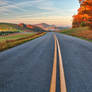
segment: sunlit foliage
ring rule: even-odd
[[[92,28],[92,0],[79,0],[80,4],[80,8],[78,10],[78,14],[73,16],[73,25],[72,23],[73,27],[87,26],[91,26]]]

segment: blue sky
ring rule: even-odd
[[[20,23],[35,24],[42,23],[55,24],[59,26],[61,25],[62,26],[71,26],[72,22],[72,16],[77,13],[77,9],[79,8],[79,4],[78,0],[0,0],[0,22],[5,22]]]

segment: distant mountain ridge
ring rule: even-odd
[[[67,27],[61,27],[63,26],[59,27],[58,27],[55,25],[51,25],[44,23],[40,23],[42,24],[38,24],[34,25],[48,31],[50,30],[54,30],[52,31],[57,30],[65,29]]]
[[[0,31],[21,31],[34,32],[40,32],[53,31],[64,29],[67,27],[61,27],[63,26],[59,27],[55,26],[57,25],[50,25],[45,23],[37,24],[34,25],[21,23],[20,24],[6,23],[0,23]]]

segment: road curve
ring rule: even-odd
[[[52,73],[53,62],[54,52],[54,41],[53,34],[57,34],[56,35],[59,41],[63,59],[64,70],[65,74],[66,84],[67,88],[67,92],[92,92],[92,82],[91,77],[92,79],[92,72],[91,74],[92,68],[92,43],[69,36],[64,35],[57,33],[53,33],[51,32],[41,37],[23,44],[19,46],[15,47],[3,52],[0,52],[0,92],[49,92],[50,86],[51,77]],[[58,88],[59,84],[59,76],[57,75],[57,88]],[[57,73],[58,74],[59,74],[58,71],[60,70],[56,69],[58,70]],[[59,92],[59,89],[56,91]]]

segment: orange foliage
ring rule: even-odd
[[[78,10],[78,14],[73,16],[73,27],[79,27],[82,22],[85,22],[86,24],[86,26],[92,26],[92,0],[79,0],[80,2],[80,8]]]
[[[24,23],[17,24],[21,27],[25,26],[24,25]]]
[[[32,29],[35,28],[31,25],[27,25],[28,28]]]

